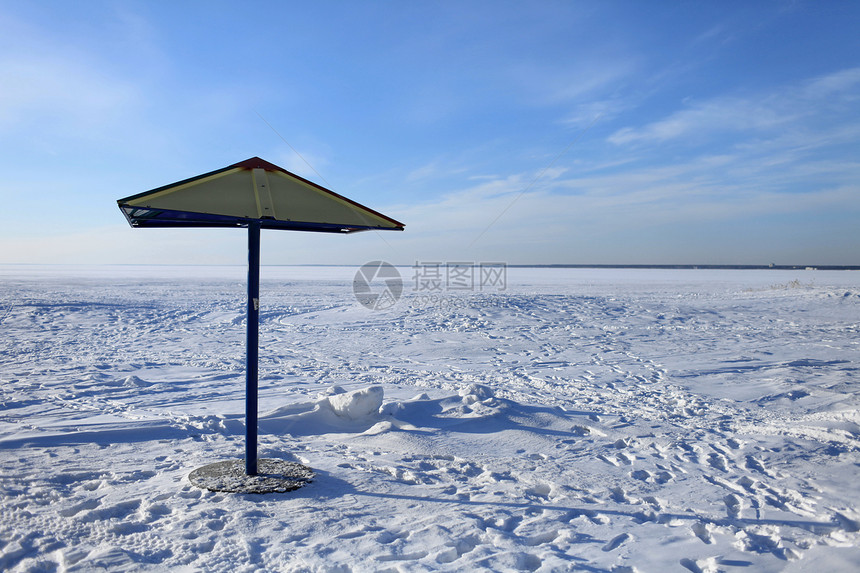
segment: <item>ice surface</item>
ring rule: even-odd
[[[260,497],[207,492],[190,485],[187,474],[199,466],[244,455],[244,269],[240,267],[58,267],[0,266],[0,510],[0,569],[14,571],[174,571],[220,570],[241,571],[566,571],[854,571],[860,567],[860,413],[857,382],[860,347],[860,273],[807,271],[508,269],[505,291],[416,293],[404,268],[404,297],[391,309],[372,312],[354,301],[351,268],[263,268],[261,290],[260,377],[260,456],[300,462],[315,469],[315,481],[298,491]]]

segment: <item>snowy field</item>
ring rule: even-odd
[[[211,493],[190,485],[187,475],[198,466],[244,455],[244,269],[239,267],[0,267],[0,468],[0,571],[611,571],[668,572],[857,571],[860,560],[860,273],[815,271],[595,270],[508,269],[506,291],[442,292],[434,299],[413,290],[412,269],[404,268],[404,296],[394,307],[376,312],[360,306],[352,293],[353,268],[263,268],[260,349],[260,456],[300,461],[316,470],[315,482],[297,492],[259,496]]]

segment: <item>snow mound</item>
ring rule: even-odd
[[[102,382],[100,384],[108,387],[121,388],[128,388],[133,389],[151,387],[153,384],[142,379],[134,375],[130,375],[123,378],[119,378]],[[99,382],[91,376],[86,376],[81,382],[84,386],[95,383],[98,384]]]
[[[378,415],[383,401],[384,392],[382,386],[374,386],[363,389],[356,390],[349,392],[339,393],[326,398],[331,409],[336,415],[349,420],[359,420],[369,418]]]
[[[122,385],[126,387],[148,387],[152,385],[152,384],[134,375],[130,375],[123,380]]]
[[[263,415],[259,419],[259,426],[263,431],[273,434],[286,434],[305,435],[331,433],[363,432],[379,421],[384,393],[382,386],[375,386],[349,391],[337,386],[332,386],[320,395],[316,401],[289,404]]]
[[[478,384],[471,384],[459,391],[459,396],[463,398],[465,402],[470,403],[482,401],[494,398],[495,395],[493,391],[489,386]]]
[[[491,387],[470,383],[455,394],[433,399],[423,392],[411,399],[383,403],[384,391],[380,385],[350,391],[334,386],[321,393],[316,401],[289,404],[261,416],[259,422],[262,431],[275,435],[289,434],[298,435],[310,435],[332,433],[351,433],[372,436],[394,431],[413,432],[416,438],[446,431],[474,433],[501,432],[519,430],[544,432],[546,428],[553,427],[567,435],[570,427],[570,414],[553,408],[525,405],[509,400],[496,397]]]

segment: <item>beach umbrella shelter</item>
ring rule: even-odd
[[[133,228],[162,227],[235,227],[248,229],[248,275],[246,381],[246,442],[245,473],[249,476],[257,475],[257,415],[260,229],[269,229],[335,233],[350,233],[368,230],[404,230],[404,224],[259,158],[255,157],[224,168],[118,200],[118,205]]]

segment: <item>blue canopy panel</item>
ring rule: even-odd
[[[376,229],[377,227],[367,226],[363,227],[338,225],[326,223],[307,223],[291,221],[283,221],[267,218],[255,219],[213,214],[178,211],[148,208],[132,207],[120,205],[122,211],[131,226],[137,228],[168,228],[187,227],[210,228],[226,228],[247,227],[251,221],[260,221],[260,229],[290,230],[315,232],[348,233]]]

